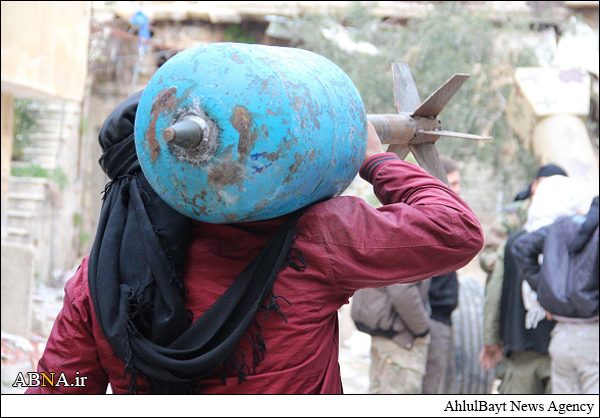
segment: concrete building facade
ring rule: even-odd
[[[77,176],[79,141],[79,122],[86,89],[91,2],[2,1],[1,6],[1,27],[2,161],[1,195],[2,201],[2,331],[28,337],[31,322],[29,297],[35,276],[51,275],[51,269],[60,266],[51,260],[72,258],[75,252],[66,235],[72,232],[65,225],[72,224],[72,215],[77,209]],[[50,172],[62,172],[66,178],[63,191],[57,192],[53,182],[43,179],[12,178],[15,99],[34,99],[45,103],[60,116],[47,121],[40,120],[40,131],[38,137],[50,136],[43,131],[58,118],[58,125],[50,134],[53,147],[51,151],[40,149],[38,155],[50,154],[51,161],[41,161]]]

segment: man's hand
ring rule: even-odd
[[[385,152],[379,136],[376,131],[373,125],[368,122],[368,132],[367,145],[364,159],[365,161],[371,157],[375,155],[380,154]]]
[[[481,351],[479,355],[479,364],[487,370],[491,370],[495,368],[497,362],[500,362],[502,359],[502,345],[486,345]]]

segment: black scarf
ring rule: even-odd
[[[222,296],[194,323],[184,304],[184,288],[181,276],[188,244],[191,220],[172,209],[151,188],[140,168],[135,149],[133,130],[136,111],[142,91],[124,101],[110,114],[101,129],[98,139],[104,152],[99,163],[111,180],[105,191],[97,233],[89,259],[88,281],[96,316],[105,336],[118,357],[124,360],[130,377],[129,392],[136,392],[137,373],[144,375],[153,393],[192,393],[196,391],[194,383],[223,365],[225,372],[229,366],[237,370],[241,383],[250,370],[244,362],[236,361],[236,348],[242,336],[250,340],[254,350],[254,367],[263,359],[266,348],[254,315],[265,302],[267,311],[280,311],[272,291],[272,285],[279,271],[287,264],[299,269],[303,267],[291,262],[290,257],[296,223],[303,210],[297,211]],[[246,334],[251,324],[257,325],[258,333],[249,338]]]

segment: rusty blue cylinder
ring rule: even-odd
[[[367,133],[365,108],[357,89],[343,70],[329,60],[317,54],[301,49],[233,43],[212,43],[191,48],[177,54],[160,67],[150,80],[141,97],[135,121],[135,143],[142,169],[151,185],[162,198],[178,211],[194,219],[211,223],[231,223],[263,220],[285,215],[309,204],[338,195],[346,189],[357,174],[365,153]]]

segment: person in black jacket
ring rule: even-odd
[[[538,301],[547,312],[546,317],[558,321],[552,333],[549,350],[552,361],[553,394],[599,394],[599,362],[598,358],[599,344],[599,220],[598,197],[595,197],[586,217],[576,216],[560,218],[550,225],[519,237],[514,243],[513,254],[517,259],[520,272],[530,285],[538,294]],[[543,261],[540,267],[539,254],[543,254]]]
[[[551,361],[548,351],[552,328],[555,322],[545,318],[545,311],[539,303],[537,296],[524,279],[518,268],[518,262],[513,253],[514,244],[521,234],[533,232],[550,224],[562,216],[572,216],[581,208],[583,192],[579,184],[574,180],[561,175],[554,175],[547,178],[538,186],[527,211],[527,218],[521,230],[512,232],[505,244],[500,247],[498,261],[486,289],[486,300],[489,340],[498,341],[505,369],[498,392],[502,394],[538,394],[551,393]],[[481,364],[489,370],[494,366],[491,362],[483,361],[493,359],[479,357]],[[487,305],[488,300],[498,299],[498,306]],[[494,293],[492,298],[487,293],[491,288]]]

